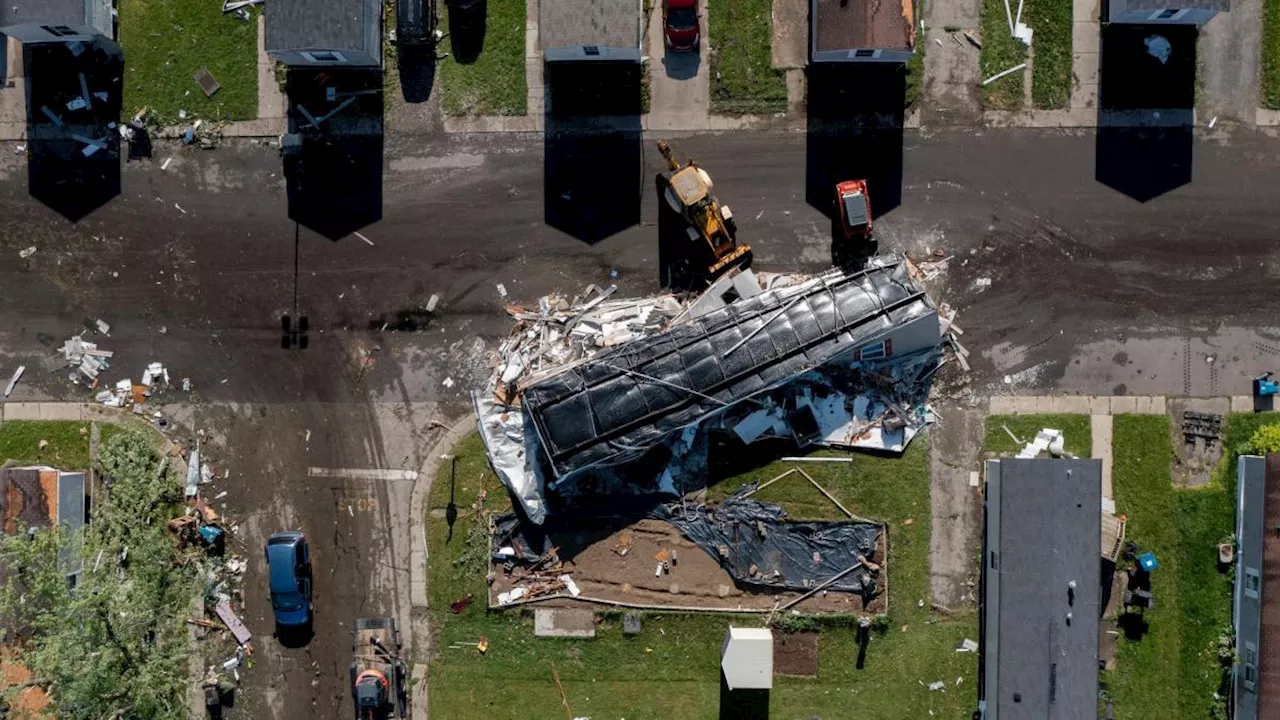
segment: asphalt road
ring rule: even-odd
[[[531,302],[549,290],[615,282],[621,295],[654,291],[659,277],[654,176],[663,165],[650,143],[560,144],[509,136],[388,141],[380,221],[361,230],[373,245],[350,235],[335,243],[289,221],[280,161],[272,149],[250,143],[207,151],[158,147],[155,161],[126,165],[120,197],[73,225],[28,197],[21,158],[0,147],[0,377],[22,362],[29,369],[11,400],[86,399],[87,392],[68,383],[52,351],[86,319],[102,318],[113,326],[102,347],[116,351],[116,374],[138,375],[154,359],[194,383],[192,396],[175,396],[218,441],[209,451],[229,466],[227,509],[245,524],[247,622],[262,640],[235,715],[247,717],[340,717],[349,712],[346,672],[350,624],[357,616],[388,613],[407,620],[408,483],[309,476],[309,468],[421,468],[441,422],[467,412],[466,391],[488,375],[487,355],[508,332],[502,302]],[[1194,394],[1245,394],[1249,376],[1276,363],[1274,284],[1280,269],[1274,234],[1278,140],[1222,127],[1195,143],[1191,181],[1142,204],[1095,180],[1096,141],[1091,133],[962,130],[906,133],[901,171],[894,167],[892,145],[874,147],[873,191],[882,207],[876,226],[882,249],[954,256],[934,287],[936,298],[956,306],[974,366],[968,377],[948,368],[943,391],[961,402],[995,392],[1065,391]],[[830,224],[818,209],[828,191],[816,169],[828,146],[799,134],[736,134],[675,139],[676,155],[694,157],[710,171],[763,269],[817,271],[830,265]],[[286,527],[302,527],[312,538],[317,577],[317,634],[306,648],[286,648],[273,640],[260,549],[267,534]],[[281,350],[279,317],[295,306],[311,325],[309,348]],[[1141,182],[1177,186],[1158,170]],[[422,310],[433,293],[441,296],[434,314]]]

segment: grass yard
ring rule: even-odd
[[[1064,415],[995,415],[987,418],[983,450],[1001,455],[1014,454],[1024,446],[1016,443],[1001,426],[1007,426],[1015,435],[1026,443],[1033,441],[1037,433],[1042,429],[1049,428],[1061,430],[1064,434],[1066,451],[1079,457],[1090,457],[1092,450],[1091,425],[1090,416],[1085,414],[1068,414]]]
[[[1025,46],[1011,36],[1003,0],[983,0],[981,20],[981,35],[982,47],[979,53],[980,75],[983,80],[1026,61],[1027,55]],[[1015,72],[979,89],[983,109],[994,110],[1020,110],[1023,106],[1024,85],[1022,72]],[[1036,28],[1036,45],[1040,29]],[[1029,12],[1024,5],[1024,13]],[[1069,4],[1066,11],[1071,12]]]
[[[190,118],[221,120],[251,120],[257,116],[257,11],[253,9],[252,22],[243,22],[221,11],[221,3],[207,0],[119,0],[120,44],[126,53],[123,114],[127,118],[144,106],[150,108],[153,118],[163,124],[177,124],[179,110],[185,110]],[[191,76],[201,67],[206,67],[222,87],[208,99]]]
[[[921,43],[906,64],[905,95],[904,106],[909,109],[917,103],[922,93],[924,81],[925,63],[925,51],[926,43]]]
[[[454,53],[440,63],[439,75],[444,111],[450,115],[504,115],[517,116],[525,114],[527,103],[525,68],[525,48],[526,6],[524,0],[487,0],[487,16],[482,49],[473,61],[459,62]],[[441,11],[440,30],[449,33],[449,12]]]
[[[1060,0],[1024,0],[1022,21],[1034,29],[1031,100],[1037,109],[1060,109],[1068,107],[1072,83],[1072,5]],[[1011,36],[1004,0],[984,0],[981,23],[983,47],[980,51],[980,67],[982,80],[1029,60],[1027,48]],[[981,98],[984,109],[1001,110],[1016,110],[1024,108],[1024,73],[1015,72],[981,88]],[[1017,0],[1010,0],[1010,10],[1016,14]]]
[[[1175,488],[1171,481],[1171,465],[1174,455],[1168,419],[1163,416],[1121,415],[1114,417],[1113,483],[1118,513],[1128,518],[1127,536],[1143,550],[1155,552],[1161,566],[1151,575],[1156,607],[1145,612],[1150,630],[1139,640],[1118,639],[1116,670],[1106,672],[1103,679],[1118,716],[1138,720],[1198,720],[1217,716],[1212,714],[1223,669],[1216,654],[1217,639],[1231,624],[1231,575],[1218,572],[1216,546],[1234,532],[1234,454],[1225,459],[1208,485],[1194,489]],[[1225,446],[1229,450],[1252,434],[1256,416],[1230,415]]]
[[[786,111],[787,101],[785,73],[772,67],[772,0],[707,0],[708,34],[711,45],[711,111],[720,114],[766,114]]]
[[[606,613],[593,641],[534,639],[530,614],[485,612],[486,526],[469,510],[483,484],[488,496],[484,507],[494,512],[510,507],[504,490],[488,468],[479,439],[473,434],[455,450],[457,521],[451,543],[443,516],[450,497],[449,468],[444,467],[433,485],[428,503],[429,586],[432,624],[437,636],[429,674],[431,712],[460,720],[562,716],[564,712],[550,673],[554,662],[574,716],[667,720],[676,707],[681,718],[717,718],[719,705],[719,652],[726,626],[758,624],[759,616],[646,614],[641,636],[623,638],[619,614]],[[889,619],[887,631],[873,633],[864,670],[856,670],[857,650],[854,625],[848,617],[813,621],[820,629],[818,678],[777,677],[770,699],[772,717],[844,717],[853,706],[863,718],[937,717],[958,720],[969,717],[975,701],[976,656],[953,651],[962,638],[978,639],[976,615],[942,620],[928,608],[929,491],[927,446],[921,439],[899,460],[856,455],[853,463],[805,464],[801,466],[853,512],[889,522]],[[800,476],[791,476],[762,491],[761,498],[782,504],[796,517],[835,518],[839,512]],[[710,495],[723,498],[748,480],[768,480],[792,466],[776,463],[712,486]],[[483,635],[491,643],[485,656],[469,648],[449,649],[454,642],[475,642]],[[458,616],[449,613],[449,604],[469,592],[478,599]],[[946,682],[946,692],[930,692],[920,685],[939,680]],[[810,625],[803,617],[792,625]]]
[[[1261,85],[1260,103],[1264,107],[1272,109],[1280,109],[1280,0],[1263,0],[1263,22]]]
[[[75,421],[33,421],[13,420],[0,423],[0,464],[12,459],[23,465],[47,465],[69,471],[88,470],[90,462],[90,423]],[[100,440],[104,442],[110,437],[124,431],[119,426],[101,422]],[[49,444],[41,450],[39,446],[41,439]]]
[[[1034,55],[1032,71],[1032,97],[1034,106],[1039,109],[1062,109],[1068,107],[1072,83],[1072,4],[1061,0],[1028,0],[1024,6],[1024,22],[1034,29],[1033,43]]]

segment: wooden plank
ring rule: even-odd
[[[246,645],[252,637],[250,632],[236,615],[230,606],[227,602],[219,602],[216,608],[216,612],[219,617],[232,633],[240,645]]]

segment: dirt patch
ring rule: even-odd
[[[774,642],[774,673],[780,675],[807,677],[816,677],[818,669],[818,633],[804,632],[790,634],[775,632],[773,636]]]
[[[644,519],[587,545],[563,563],[562,571],[570,574],[584,597],[613,602],[674,609],[685,607],[709,610],[770,610],[776,603],[783,605],[804,594],[797,592],[770,593],[740,588],[714,558],[682,536],[672,524],[657,520]],[[887,610],[885,548],[885,536],[882,532],[872,561],[883,567],[877,578],[877,595],[865,605],[860,595],[850,593],[821,591],[795,605],[792,609],[812,613],[883,613]],[[498,594],[510,591],[516,584],[498,565],[490,593],[490,605],[495,607]],[[583,601],[566,597],[540,602],[539,606],[568,607],[580,605]],[[664,550],[677,556],[665,572],[656,573],[659,561],[654,557]],[[631,548],[621,556],[613,549],[626,544]],[[828,578],[814,578],[815,585]]]

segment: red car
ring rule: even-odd
[[[676,52],[696,52],[699,48],[700,38],[699,19],[697,8],[697,0],[663,0],[663,21],[665,44],[668,50]]]
[[[876,244],[872,236],[872,217],[870,201],[865,179],[843,181],[836,186],[835,203],[839,218],[839,222],[844,241],[851,246],[856,246],[858,251],[868,256],[875,254]]]

